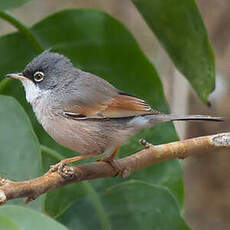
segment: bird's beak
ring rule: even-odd
[[[22,73],[12,73],[10,74],[6,74],[5,77],[10,78],[16,79],[19,80],[24,80],[25,78]]]

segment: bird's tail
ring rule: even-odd
[[[217,117],[206,115],[185,115],[165,114],[152,114],[150,115],[138,116],[132,119],[129,123],[130,126],[135,127],[138,129],[140,129],[153,126],[160,123],[172,121],[185,121],[189,120],[202,121],[211,121],[220,122],[225,120],[221,117]]]
[[[206,121],[211,121],[220,122],[224,120],[222,117],[217,117],[206,115],[182,115],[166,114],[159,114],[159,119],[162,119],[162,121],[178,121],[189,120]]]

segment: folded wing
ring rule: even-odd
[[[69,116],[73,118],[79,119],[98,118],[96,119],[103,118],[113,118],[130,117],[140,115],[151,114],[155,114],[160,113],[151,109],[151,108],[145,101],[133,96],[124,93],[118,92],[115,96],[106,101],[88,106],[80,107],[77,106],[72,108],[65,111],[65,115]]]

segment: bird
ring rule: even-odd
[[[38,120],[48,134],[58,143],[81,154],[70,158],[66,158],[50,168],[52,172],[57,170],[64,175],[63,168],[69,164],[82,159],[99,155],[104,154],[102,161],[110,163],[113,168],[118,168],[114,163],[114,159],[121,145],[125,143],[127,139],[142,129],[151,127],[157,124],[164,122],[184,120],[199,120],[222,121],[222,117],[214,117],[207,115],[185,115],[165,114],[153,109],[144,100],[118,89],[102,78],[92,73],[82,71],[74,66],[70,59],[61,54],[47,50],[30,60],[22,72],[7,74],[6,77],[20,80],[25,90],[26,99],[31,105]]]

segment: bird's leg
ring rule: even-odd
[[[50,173],[55,171],[58,170],[58,173],[63,177],[69,177],[73,175],[74,171],[71,167],[66,168],[65,166],[68,164],[81,160],[87,158],[95,156],[95,154],[84,154],[86,155],[77,156],[69,158],[64,159],[62,160],[56,164],[51,166],[48,172],[46,173]]]
[[[116,175],[115,176],[122,174],[122,170],[123,171],[117,162],[114,161],[114,159],[120,148],[120,146],[117,146],[112,153],[113,154],[111,154],[108,156],[103,157],[105,158],[99,159],[97,161],[109,163],[114,170],[116,171]]]

